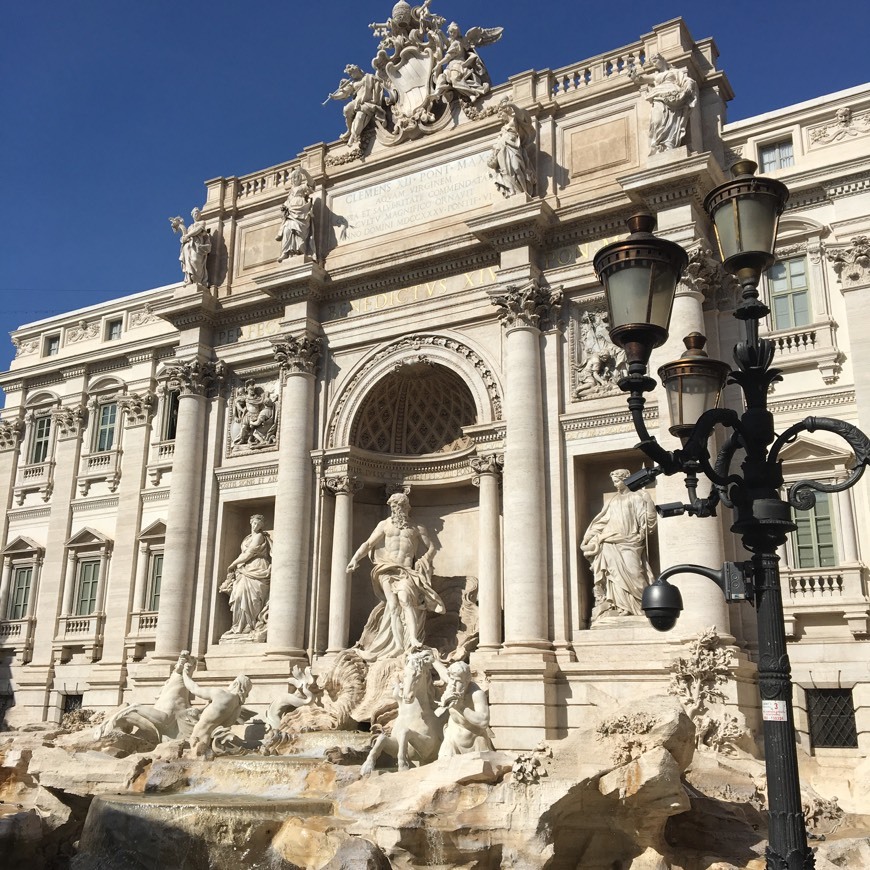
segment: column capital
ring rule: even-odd
[[[498,315],[505,329],[522,326],[543,329],[553,328],[557,323],[561,309],[562,295],[562,286],[551,287],[538,277],[524,285],[509,285],[502,295],[492,295],[490,302],[498,308]]]
[[[189,361],[177,360],[168,362],[164,367],[161,373],[165,389],[179,392],[180,396],[195,395],[207,395],[210,391],[218,389],[225,379],[227,374],[226,365],[220,360],[204,362],[194,359]]]
[[[118,407],[122,411],[124,421],[128,427],[139,426],[146,424],[154,414],[156,402],[154,393],[148,390],[143,393],[132,393],[118,397]]]
[[[475,474],[472,480],[473,485],[480,487],[480,477],[487,475],[497,477],[501,475],[504,464],[504,456],[500,454],[490,454],[483,456],[470,458],[468,462]]]
[[[323,489],[330,492],[334,495],[344,494],[352,496],[363,488],[363,483],[355,476],[330,476],[322,479],[322,484]]]
[[[24,432],[25,424],[21,418],[6,420],[0,421],[0,450],[16,449],[20,442]]]
[[[51,411],[52,423],[56,430],[59,438],[77,437],[83,429],[86,416],[86,409],[82,404],[68,406],[62,406]]]
[[[287,335],[272,341],[274,356],[285,374],[314,374],[322,351],[323,339],[312,337],[304,333],[300,337]]]
[[[735,277],[726,272],[722,264],[705,241],[701,240],[689,250],[689,258],[688,265],[677,287],[677,293],[693,292],[699,294],[708,305],[718,308],[730,309],[735,306],[739,289],[739,285]]]

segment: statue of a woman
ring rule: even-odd
[[[261,632],[265,625],[262,617],[267,604],[271,571],[271,542],[264,529],[264,516],[256,514],[250,518],[251,532],[242,542],[240,555],[228,566],[226,579],[219,590],[229,595],[229,603],[232,614],[232,627],[222,636],[222,640],[237,638],[242,635],[250,636]]]
[[[204,286],[208,286],[207,267],[207,259],[212,247],[210,231],[207,227],[205,221],[201,219],[201,213],[199,208],[194,208],[191,213],[193,223],[186,228],[181,217],[175,217],[170,219],[173,231],[181,233],[181,246],[179,258],[184,276],[184,284],[198,284]]]
[[[295,167],[292,171],[288,181],[289,193],[281,209],[283,219],[280,232],[276,238],[281,242],[281,252],[278,259],[279,263],[292,255],[309,253],[315,257],[312,228],[312,220],[313,204],[311,198],[313,189],[302,169]]]
[[[684,142],[689,109],[696,105],[698,96],[697,84],[684,69],[673,68],[659,53],[651,59],[656,71],[642,74],[635,65],[627,71],[633,82],[643,85],[642,91],[652,107],[649,130],[650,154],[675,149]]]
[[[505,103],[498,112],[504,123],[492,147],[487,163],[493,172],[496,185],[506,198],[520,192],[533,196],[536,189],[536,175],[534,160],[535,127],[528,112],[510,103]]]

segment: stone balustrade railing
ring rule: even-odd
[[[610,54],[604,55],[550,72],[551,80],[550,93],[556,98],[570,94],[587,87],[610,79],[614,76],[625,74],[632,66],[642,66],[646,59],[642,44],[638,43]]]
[[[784,567],[781,572],[784,587],[787,591],[784,602],[786,628],[788,636],[796,636],[801,616],[811,614],[833,614],[841,616],[854,636],[866,636],[870,630],[870,599],[868,595],[867,574],[865,566],[859,562],[830,568],[797,569]]]

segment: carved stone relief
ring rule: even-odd
[[[849,248],[836,250],[831,248],[826,249],[838,282],[848,288],[862,284],[870,281],[870,239],[862,235],[852,238]]]
[[[82,319],[77,325],[68,329],[66,335],[67,342],[71,344],[96,338],[99,332],[99,321],[94,321],[88,322]]]
[[[39,349],[39,339],[37,338],[23,340],[19,339],[13,339],[13,343],[16,349],[16,358],[34,353]]]
[[[576,400],[584,400],[619,394],[618,381],[628,373],[625,352],[610,341],[608,314],[603,307],[579,309],[579,315],[572,322],[572,353],[573,357],[572,374],[572,397]]]
[[[258,384],[254,379],[248,379],[241,385],[235,387],[229,399],[230,411],[228,452],[236,453],[267,448],[275,445],[278,431],[278,409],[280,401],[280,387],[278,382],[274,380],[264,384]]]
[[[810,142],[814,144],[829,144],[848,140],[870,132],[870,115],[864,114],[856,117],[850,107],[842,107],[837,110],[834,122],[814,129],[810,131]]]

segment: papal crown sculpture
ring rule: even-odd
[[[358,65],[349,64],[345,69],[346,77],[326,99],[348,100],[344,112],[347,129],[342,137],[353,151],[361,150],[363,133],[374,127],[378,139],[386,144],[394,144],[424,133],[440,129],[451,120],[450,106],[455,100],[470,105],[491,90],[489,75],[476,49],[496,42],[501,37],[502,27],[472,27],[463,34],[458,24],[450,23],[444,31],[445,19],[428,11],[431,0],[413,8],[404,0],[399,0],[387,21],[368,25],[380,41],[372,65],[373,73],[364,73]]]

